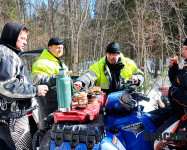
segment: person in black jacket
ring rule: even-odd
[[[13,23],[7,23],[4,27],[1,35],[0,44],[0,149],[7,150],[14,150],[32,149],[32,142],[29,124],[29,120],[27,114],[31,112],[36,108],[31,106],[31,98],[38,96],[45,96],[49,88],[45,85],[39,85],[37,86],[33,85],[31,78],[26,68],[21,60],[18,55],[22,51],[23,51],[27,43],[28,29],[21,24]]]
[[[160,116],[163,120],[164,117],[166,122],[162,125],[160,126],[157,132],[162,134],[167,133],[165,134],[172,133],[179,133],[184,135],[186,134],[187,126],[187,63],[187,38],[184,43],[184,47],[183,48],[182,53],[185,63],[182,69],[179,69],[179,66],[177,62],[172,58],[170,59],[169,64],[169,70],[168,75],[171,83],[171,87],[160,87],[159,90],[164,96],[168,97],[168,98],[170,102],[170,108],[168,109],[169,108],[163,109],[166,111]],[[154,149],[158,150],[166,148],[185,149],[187,148],[187,141],[183,139],[181,139],[177,141],[170,140],[172,141],[166,140],[156,140],[154,143]]]

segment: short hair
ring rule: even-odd
[[[29,30],[25,27],[24,28],[23,26],[22,31],[24,31],[29,34]]]

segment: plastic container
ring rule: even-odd
[[[88,96],[88,102],[89,104],[93,103],[97,103],[97,99],[95,94],[92,94]]]
[[[84,109],[88,106],[88,102],[87,95],[85,92],[81,92],[77,97],[78,97],[78,108],[80,108]]]

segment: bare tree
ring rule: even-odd
[[[21,24],[25,24],[25,0],[16,0],[16,5],[17,13],[19,17],[19,20]]]

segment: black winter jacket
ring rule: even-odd
[[[7,119],[16,117],[20,117],[25,114],[23,114],[20,110],[30,110],[31,104],[31,98],[38,95],[38,88],[35,86],[33,84],[28,71],[22,61],[17,54],[22,51],[20,50],[15,48],[16,46],[17,39],[21,30],[23,29],[23,26],[15,23],[16,24],[12,23],[10,24],[6,24],[3,30],[0,41],[0,120],[3,119]],[[10,113],[14,114],[15,112],[19,112],[16,116],[14,115],[9,115],[7,118],[7,114],[11,114]]]
[[[173,111],[176,113],[184,114],[184,109],[186,109],[187,111],[187,65],[183,65],[185,66],[181,69],[179,69],[178,65],[174,63],[173,67],[169,69],[169,78],[172,84],[172,85],[169,89],[168,97],[169,97],[170,102],[172,110]]]

